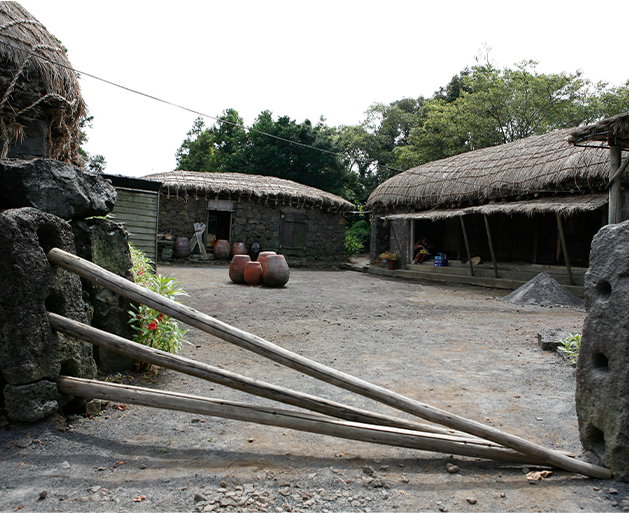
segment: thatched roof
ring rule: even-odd
[[[317,208],[327,211],[339,211],[343,213],[353,208],[351,203],[342,198],[327,192],[291,181],[275,177],[234,173],[222,173],[179,171],[147,175],[146,179],[163,182],[162,189],[169,196],[175,195],[186,199],[190,197],[208,199],[253,200],[267,204],[277,205],[294,206],[302,208]]]
[[[603,141],[616,146],[629,147],[629,112],[625,112],[590,125],[573,130],[569,142],[576,145],[584,145],[594,141]]]
[[[367,205],[371,209],[408,209],[423,210],[435,208],[461,208],[478,205],[497,200],[520,200],[560,193],[567,194],[578,192],[587,193],[603,190],[607,184],[609,169],[609,152],[593,148],[574,147],[568,143],[568,138],[573,129],[564,129],[498,146],[481,149],[422,165],[399,174],[381,184],[370,196]]]
[[[578,213],[597,210],[608,203],[608,194],[588,194],[586,195],[578,195],[558,197],[551,197],[521,201],[491,203],[484,205],[455,209],[438,209],[419,212],[400,214],[395,214],[384,216],[384,220],[403,220],[407,219],[416,220],[424,219],[433,221],[474,214],[485,214],[489,215],[498,214],[522,214],[531,217],[537,214],[557,213],[564,217],[569,217]]]
[[[81,94],[76,73],[68,69],[71,65],[60,42],[46,30],[44,26],[16,2],[0,2],[0,144],[0,157],[6,157],[8,149],[8,141],[23,138],[24,126],[34,119],[44,119],[48,125],[47,157],[78,165],[82,164],[79,153],[79,122],[86,114],[87,110]]]

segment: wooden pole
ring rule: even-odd
[[[622,147],[620,146],[612,145],[610,140],[610,169],[609,174],[610,178],[609,189],[609,203],[608,216],[609,224],[616,224],[621,222],[621,209],[622,205],[621,198],[621,181],[618,177],[612,181],[612,177],[617,177],[621,162]]]
[[[568,278],[570,285],[574,285],[573,275],[572,275],[566,243],[562,223],[560,212],[556,212],[557,223],[565,262],[567,270]]]
[[[73,272],[93,282],[139,303],[143,304],[238,346],[249,350],[276,362],[304,373],[321,380],[431,421],[496,443],[523,453],[544,459],[548,463],[564,469],[601,479],[611,479],[611,472],[607,469],[569,458],[563,454],[543,447],[479,422],[470,420],[422,403],[337,370],[331,368],[275,345],[261,338],[238,329],[184,305],[175,302],[135,284],[92,263],[57,248],[52,248],[48,254],[48,260],[53,264]]]
[[[167,368],[226,386],[244,392],[346,420],[368,424],[375,424],[412,430],[462,436],[463,434],[455,431],[364,410],[271,384],[156,349],[142,345],[53,313],[47,312],[48,319],[53,330],[87,341],[98,346],[134,359]]]
[[[493,264],[495,277],[499,279],[497,264],[493,246],[493,244],[489,225],[488,214],[483,214],[489,246],[492,260]]]
[[[463,215],[459,216],[465,243],[470,273],[471,276],[474,276],[474,273],[473,264],[471,260],[471,253],[468,239],[464,222]]]
[[[423,450],[531,464],[547,464],[543,459],[524,455],[509,449],[494,446],[482,440],[460,440],[449,435],[430,433],[422,433],[389,427],[375,426],[338,420],[313,414],[207,398],[126,385],[117,384],[64,376],[59,376],[56,380],[58,392],[77,397],[96,398],[104,400],[193,413],[280,427],[379,444]]]
[[[394,222],[390,221],[392,233],[393,233],[394,239],[399,250],[400,254],[400,258],[402,265],[405,270],[407,269],[404,257],[403,256],[403,252],[397,238],[396,233],[394,226]]]

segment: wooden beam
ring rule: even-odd
[[[489,224],[488,215],[483,213],[488,240],[491,256],[493,264],[495,277],[499,279],[497,264],[493,246],[493,244]]]
[[[570,285],[574,285],[573,275],[572,275],[566,243],[562,223],[561,216],[558,211],[556,214],[557,222],[561,245],[563,250],[563,254],[567,270],[568,277]]]
[[[412,430],[463,436],[462,433],[391,416],[367,411],[267,383],[222,369],[133,342],[117,336],[53,313],[47,312],[49,323],[54,330],[137,360],[157,365],[226,386],[244,392],[346,420],[369,424],[375,424]]]
[[[610,167],[609,174],[610,178],[609,187],[609,196],[608,219],[609,224],[616,224],[621,222],[622,218],[621,214],[622,210],[621,191],[621,180],[617,178],[613,179],[613,178],[618,176],[621,162],[622,146],[610,146]]]
[[[471,260],[471,253],[468,239],[465,226],[464,220],[462,215],[459,217],[463,235],[466,248],[467,255],[469,268],[470,272],[470,276],[474,276],[474,273],[473,264]]]
[[[557,467],[601,479],[611,479],[611,471],[588,463],[572,459],[557,451],[551,450],[479,422],[467,419],[407,397],[311,360],[261,338],[238,329],[182,304],[177,303],[114,274],[90,262],[54,247],[47,253],[48,260],[53,264],[75,273],[95,283],[137,302],[147,306],[236,345],[323,381],[439,424],[483,438],[525,454],[540,458]]]
[[[66,395],[90,398],[200,414],[327,435],[341,438],[386,445],[499,460],[541,465],[548,464],[542,458],[523,455],[513,450],[494,446],[483,440],[462,440],[450,435],[430,433],[419,433],[407,430],[349,422],[330,418],[319,415],[209,398],[132,386],[64,376],[59,376],[56,380],[58,391]]]

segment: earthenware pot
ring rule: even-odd
[[[185,237],[178,237],[175,242],[174,253],[175,258],[188,258],[191,253],[191,249],[189,240]]]
[[[232,258],[229,270],[229,276],[232,282],[240,284],[245,284],[244,273],[245,267],[248,262],[250,262],[250,257],[247,255],[236,255]]]
[[[249,257],[250,255],[252,261],[257,261],[259,255],[261,251],[261,247],[259,243],[260,242],[254,241],[251,246],[249,252]]]
[[[262,284],[262,267],[259,262],[250,262],[252,261],[246,263],[243,274],[245,283],[249,285],[258,285]]]
[[[213,250],[214,257],[217,259],[229,259],[231,250],[229,242],[226,240],[220,239],[216,241]]]
[[[387,269],[390,270],[395,270],[396,266],[396,260],[387,260]]]
[[[288,282],[290,275],[289,267],[283,255],[269,255],[266,259],[263,268],[263,280],[266,285],[272,287],[283,287]]]
[[[236,241],[232,246],[231,251],[231,256],[233,257],[237,255],[245,255],[247,254],[246,247],[244,243],[240,241]]]
[[[273,251],[265,251],[260,253],[259,254],[257,260],[257,261],[261,263],[263,270],[264,268],[264,263],[266,259],[269,255],[273,255],[277,254]]]

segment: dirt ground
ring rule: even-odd
[[[529,484],[525,474],[533,467],[356,442],[272,427],[137,406],[112,404],[97,418],[70,417],[68,430],[62,418],[37,424],[5,426],[0,435],[0,509],[32,511],[210,511],[600,511],[629,510],[629,485],[612,481],[600,481],[558,470],[536,485]],[[542,328],[558,328],[581,333],[585,310],[513,305],[499,300],[507,291],[386,278],[351,271],[294,269],[285,289],[272,289],[231,284],[226,267],[189,267],[162,267],[159,272],[176,276],[189,294],[185,304],[306,357],[445,410],[491,425],[545,446],[571,452],[582,458],[574,403],[575,371],[561,356],[540,350],[536,335]],[[181,353],[185,356],[262,380],[364,408],[403,417],[408,415],[320,382],[193,329]],[[262,405],[274,404],[221,386],[161,369],[157,374],[117,376],[121,380],[144,386]],[[448,473],[448,464],[459,466],[459,472]]]

